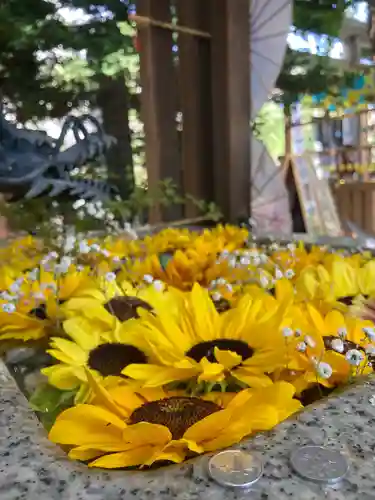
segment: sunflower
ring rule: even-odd
[[[314,297],[320,299],[326,303],[326,310],[334,308],[346,312],[349,306],[352,305],[358,296],[362,296],[366,298],[375,296],[375,260],[366,262],[362,267],[355,267],[345,260],[336,258],[338,259],[333,260],[329,269],[319,265],[316,269],[310,268],[305,270],[301,275],[299,281],[301,288],[305,288],[306,293],[310,298]]]
[[[279,305],[271,296],[267,302],[262,299],[244,295],[235,308],[220,314],[216,309],[207,291],[196,284],[190,292],[175,295],[175,309],[179,313],[171,316],[169,309],[160,309],[157,315],[142,312],[141,319],[133,322],[131,327],[133,335],[142,338],[152,352],[156,362],[145,365],[139,364],[131,364],[122,372],[127,376],[144,384],[145,387],[158,387],[174,382],[188,381],[194,385],[199,383],[205,387],[233,383],[253,387],[262,387],[272,384],[268,375],[285,363],[284,353],[285,345],[282,330],[287,304]]]
[[[60,362],[41,370],[43,375],[47,376],[49,383],[61,390],[77,391],[75,401],[80,402],[86,401],[91,397],[87,377],[88,370],[96,377],[110,382],[113,377],[120,377],[123,369],[130,363],[147,363],[147,356],[143,350],[144,346],[140,339],[136,339],[125,333],[121,334],[115,331],[103,338],[100,330],[94,328],[88,320],[82,317],[76,317],[66,320],[63,324],[63,329],[68,338],[55,337],[50,339],[50,348],[46,352]]]
[[[160,281],[154,282],[150,285],[144,285],[136,288],[129,282],[124,282],[117,284],[115,281],[112,287],[103,292],[98,289],[95,297],[89,297],[73,298],[65,304],[65,310],[70,317],[79,316],[83,316],[88,319],[93,327],[101,331],[103,335],[121,327],[122,323],[130,319],[139,317],[139,309],[144,310],[157,312],[160,307],[165,307],[170,304],[170,312],[173,311],[173,305],[169,299],[169,292]]]
[[[233,445],[254,432],[270,429],[301,408],[301,404],[293,398],[295,388],[286,382],[273,385],[263,390],[245,390],[235,395],[224,408],[213,401],[195,397],[177,395],[160,390],[145,390],[136,392],[125,386],[118,386],[108,391],[96,384],[97,399],[91,405],[83,404],[66,410],[59,415],[49,434],[50,441],[70,447],[69,458],[89,462],[89,467],[97,467],[110,469],[149,466],[155,463],[180,463],[187,458]]]
[[[21,275],[9,285],[8,290],[3,293],[0,314],[0,340],[14,339],[26,341],[37,340],[50,335],[59,333],[61,321],[69,315],[69,300],[75,297],[94,297],[98,295],[98,291],[88,268],[79,272],[75,266],[70,266],[69,272],[62,274],[56,274],[46,270],[41,266]]]

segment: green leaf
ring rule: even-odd
[[[51,413],[56,411],[60,409],[60,411],[66,407],[69,407],[73,402],[75,394],[75,391],[62,391],[48,384],[43,384],[35,390],[30,399],[29,403],[33,410],[42,413]]]
[[[166,253],[159,254],[159,261],[161,266],[163,270],[165,270],[169,262],[173,257],[173,254],[168,252],[164,252]]]

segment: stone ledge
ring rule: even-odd
[[[45,432],[3,363],[0,360],[0,500],[157,500],[244,500],[250,497],[250,492],[236,492],[222,488],[207,478],[206,470],[207,456],[179,466],[174,466],[149,472],[104,471],[89,469],[85,466],[68,460],[62,450],[49,442]],[[285,422],[269,433],[259,435],[241,444],[240,448],[261,453],[265,462],[265,474],[251,493],[251,500],[320,500],[324,498],[330,500],[375,500],[375,482],[373,478],[375,447],[375,433],[370,434],[375,425],[375,407],[368,402],[375,391],[375,377],[366,381],[301,413],[295,418]],[[339,485],[324,487],[299,479],[289,467],[289,456],[296,446],[313,443],[339,448],[347,457],[350,463],[350,473]]]

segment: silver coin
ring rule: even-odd
[[[349,469],[349,465],[347,460],[339,451],[328,449],[320,446],[308,445],[300,448],[293,452],[290,461],[293,468],[300,476],[311,481],[331,484],[340,481],[347,473]]]
[[[263,474],[263,465],[262,461],[259,457],[240,450],[229,450],[218,453],[209,460],[208,467],[209,473],[212,479],[216,481],[220,485],[233,488],[248,488],[257,482]]]

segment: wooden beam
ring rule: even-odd
[[[213,137],[215,199],[227,220],[234,221],[240,217],[248,217],[250,213],[250,198],[251,184],[250,161],[250,64],[249,59],[250,43],[249,0],[208,0],[210,5],[212,73]]]
[[[181,184],[181,170],[177,128],[176,124],[177,102],[177,89],[172,49],[173,45],[172,31],[149,25],[140,25],[139,30],[141,69],[141,78],[142,94],[141,98],[142,118],[145,127],[146,145],[146,163],[148,175],[148,183],[151,190],[156,188],[160,180],[171,178],[180,188]],[[139,15],[165,22],[171,22],[170,0],[137,0],[137,11]],[[151,209],[150,222],[155,223],[165,220],[171,220],[181,218],[182,212],[181,206],[163,210],[156,205]]]
[[[210,40],[189,34],[180,33],[178,38],[179,54],[179,80],[181,92],[181,107],[183,119],[182,140],[182,171],[184,191],[200,200],[210,201],[214,197],[212,179],[213,175],[212,166],[212,109],[210,79]],[[203,32],[209,30],[209,14],[207,1],[197,0],[176,0],[178,23]],[[187,203],[185,214],[188,217],[194,217],[199,213],[196,206],[192,203]]]

